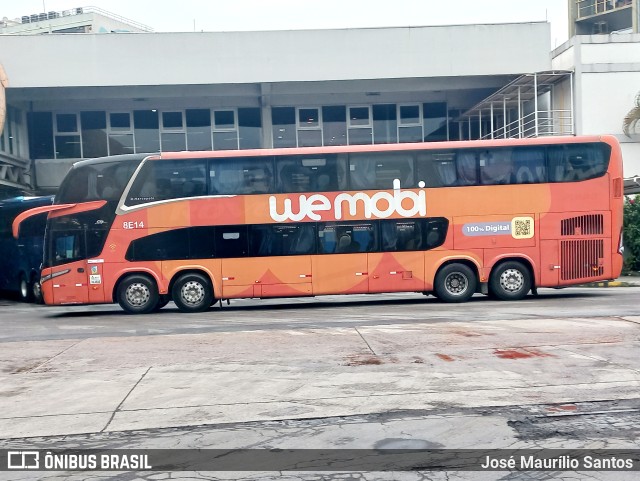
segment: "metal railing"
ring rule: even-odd
[[[518,138],[528,138],[546,136],[574,135],[573,120],[571,110],[544,110],[542,111],[532,112],[508,123],[500,126],[485,134],[480,137],[481,139]]]

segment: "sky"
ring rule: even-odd
[[[175,2],[156,0],[90,0],[84,5],[81,0],[0,0],[0,18],[6,17],[12,19],[45,11],[60,11],[76,7],[94,6],[146,25],[159,32],[227,31],[350,28],[398,26],[417,26],[547,21],[551,23],[551,47],[554,48],[567,40],[567,0],[323,0],[180,0]]]

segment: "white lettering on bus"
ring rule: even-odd
[[[393,193],[385,192],[378,192],[370,196],[362,192],[337,194],[333,206],[335,220],[343,219],[343,208],[346,203],[350,216],[355,216],[358,211],[358,204],[360,203],[364,212],[364,217],[368,219],[373,217],[380,218],[387,218],[396,213],[403,217],[426,216],[426,195],[423,189],[424,182],[419,183],[420,190],[416,193],[411,191],[401,191],[400,180],[396,179],[393,182]],[[276,196],[269,196],[270,217],[277,222],[284,222],[288,220],[298,222],[306,218],[315,221],[321,220],[320,212],[332,210],[331,201],[325,196],[321,194],[314,194],[308,197],[304,195],[299,196],[299,212],[294,214],[291,199],[284,199],[282,213],[278,213],[278,205]],[[412,203],[410,209],[402,205],[406,199]]]

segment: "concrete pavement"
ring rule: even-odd
[[[402,411],[426,411],[443,408],[470,409],[502,406],[553,405],[639,398],[640,372],[637,354],[640,343],[640,315],[617,318],[514,319],[440,323],[395,323],[387,325],[321,329],[265,330],[70,340],[3,342],[0,363],[0,438],[7,440],[26,437],[118,432],[176,427],[366,415]],[[469,447],[461,440],[451,441],[447,448]]]

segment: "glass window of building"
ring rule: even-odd
[[[166,111],[161,114],[162,125],[161,126],[161,143],[162,151],[182,151],[186,150],[186,133],[184,127],[184,111]]]
[[[373,144],[373,133],[371,119],[372,118],[370,106],[350,106],[348,109],[348,143],[352,145],[361,144]]]
[[[91,158],[107,156],[109,154],[107,140],[106,115],[106,111],[86,111],[80,113],[81,124],[82,146],[83,156],[86,158]]]
[[[185,113],[186,129],[187,149],[193,151],[197,151],[212,150],[211,113],[209,109],[187,109]]]
[[[446,102],[435,102],[433,103],[423,103],[423,110],[424,141],[446,141],[448,138],[448,130],[447,107]]]
[[[272,117],[273,146],[277,148],[297,147],[296,126],[296,112],[294,107],[271,107]]]
[[[53,127],[53,116],[52,112],[28,112],[27,115],[29,129],[29,146],[30,154],[33,159],[50,159],[54,158]]]
[[[422,117],[421,112],[423,107],[419,104],[412,104],[408,105],[398,105],[398,115],[399,119],[398,134],[399,142],[419,142],[423,140]]]
[[[82,158],[82,153],[78,117],[76,113],[57,113],[55,117],[54,128],[55,157],[59,159]]]
[[[299,147],[322,146],[322,134],[320,109],[316,108],[297,108],[297,125],[298,145]]]
[[[372,106],[374,137],[374,143],[379,144],[394,143],[398,143],[397,130],[397,123],[396,104],[380,104]]]
[[[138,153],[151,153],[160,151],[159,115],[156,109],[151,110],[135,110],[133,113],[134,123],[135,151]]]
[[[347,145],[346,106],[323,106],[322,111],[323,139],[323,145],[327,146],[334,145]]]
[[[108,146],[110,155],[129,154],[134,152],[133,130],[130,112],[111,112],[108,116]]]
[[[238,150],[239,146],[238,141],[238,134],[236,118],[236,110],[227,109],[225,110],[214,110],[213,143],[214,150]]]
[[[262,129],[261,108],[238,108],[238,115],[239,149],[258,149],[262,147]]]

